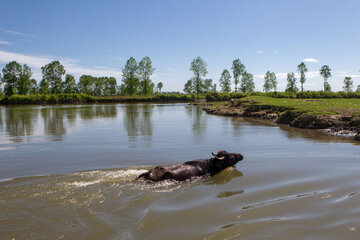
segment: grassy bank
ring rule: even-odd
[[[341,91],[337,92],[321,91],[303,91],[298,93],[288,92],[269,92],[265,93],[263,92],[241,93],[231,93],[209,92],[206,95],[207,101],[227,101],[233,98],[241,98],[251,96],[259,96],[275,98],[279,98],[302,99],[322,99],[345,98],[360,98],[360,92],[347,92]]]
[[[302,99],[280,98],[274,98],[262,96],[249,96],[244,98],[236,99],[222,103],[212,104],[203,109],[209,113],[220,115],[237,116],[256,117],[271,120],[280,123],[288,124],[293,127],[313,129],[330,129],[330,131],[335,133],[344,132],[355,135],[357,133],[356,139],[360,139],[360,99],[351,98],[345,99],[341,98],[331,99]]]
[[[360,99],[350,98],[317,99],[293,99],[279,98],[275,98],[260,96],[250,96],[242,99],[242,101],[246,101],[243,103],[246,104],[264,106],[272,106],[275,110],[276,108],[280,109],[294,110],[306,113],[318,115],[335,115],[340,114],[355,115],[359,115],[360,111]]]

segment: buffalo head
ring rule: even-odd
[[[233,166],[238,162],[242,160],[244,155],[235,153],[230,153],[226,151],[220,151],[216,154],[212,153],[212,156],[213,154],[214,158],[210,159],[212,163],[212,167],[211,171],[216,173],[228,167]]]

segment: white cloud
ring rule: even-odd
[[[3,45],[13,45],[13,43],[11,42],[0,40],[0,44]]]
[[[308,79],[312,79],[320,77],[320,75],[318,71],[311,71],[306,73],[306,78]],[[288,73],[275,73],[278,80],[279,79],[286,79]],[[265,74],[255,74],[254,77],[257,78],[264,78]],[[299,78],[300,76],[299,74],[294,72],[296,78]]]
[[[4,29],[0,29],[1,33],[2,32],[13,34],[15,35],[29,37],[34,38],[35,36],[33,35],[24,33],[11,30]]]
[[[257,51],[258,55],[259,54],[265,53],[261,50]]]
[[[335,74],[335,76],[340,77],[347,77],[356,78],[360,78],[360,74],[350,74],[347,72],[339,72]]]
[[[318,63],[320,61],[314,58],[305,58],[307,59],[302,60],[306,62]]]
[[[16,61],[21,64],[25,64],[29,65],[32,69],[34,74],[33,75],[37,80],[41,80],[41,67],[53,61],[59,60],[65,68],[66,72],[73,75],[77,78],[84,74],[98,77],[103,76],[112,76],[120,80],[122,75],[121,71],[114,69],[104,67],[98,68],[100,67],[92,67],[82,66],[78,64],[76,60],[72,59],[68,59],[59,57],[43,56],[31,56],[12,52],[4,51],[0,51],[0,62],[5,64],[11,61]]]

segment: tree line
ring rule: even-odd
[[[220,77],[219,82],[220,90],[221,92],[230,93],[232,84],[231,79],[233,77],[234,91],[235,92],[247,93],[255,91],[255,85],[252,74],[247,71],[245,66],[239,59],[235,59],[232,64],[231,71],[224,69]],[[201,57],[197,57],[191,62],[190,69],[193,73],[193,77],[186,82],[184,86],[184,92],[189,94],[192,93],[199,94],[217,90],[217,85],[210,79],[205,78],[208,72],[206,62]],[[263,91],[266,92],[277,91],[277,83],[278,85],[276,74],[273,72],[267,71],[264,77]],[[319,72],[323,79],[323,91],[331,91],[331,87],[328,80],[331,76],[331,68],[327,65],[323,65],[319,71]],[[287,73],[287,84],[285,92],[291,92],[295,93],[300,91],[296,84],[298,80],[295,76],[294,72]],[[306,74],[308,71],[306,64],[302,62],[296,67],[300,77],[299,79],[301,91],[304,91],[303,85],[306,81]],[[353,82],[350,77],[345,77],[343,89],[347,92],[353,91]],[[358,85],[356,91],[360,92],[360,85]]]
[[[0,86],[4,83],[4,92],[7,97],[15,94],[24,95],[39,94],[82,93],[95,96],[129,95],[131,96],[140,95],[144,96],[153,95],[155,90],[161,92],[163,85],[160,81],[155,88],[155,85],[150,78],[154,71],[150,57],[144,57],[138,64],[132,56],[126,63],[122,70],[122,84],[118,86],[116,78],[112,77],[96,77],[89,75],[81,75],[77,83],[74,76],[66,73],[64,66],[58,61],[54,61],[42,67],[41,66],[42,78],[39,84],[32,76],[32,69],[26,64],[22,65],[15,61],[12,61],[5,65],[0,74]]]

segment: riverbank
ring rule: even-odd
[[[34,95],[14,95],[4,98],[0,100],[0,104],[6,105],[27,104],[80,104],[103,103],[163,103],[186,102],[191,102],[206,97],[204,96],[200,96],[180,94],[159,94],[152,96],[100,96],[100,97],[83,94],[36,94]]]
[[[275,98],[260,96],[249,96],[241,99],[232,99],[231,101],[211,104],[203,108],[207,113],[211,114],[229,116],[234,116],[255,117],[270,120],[280,124],[287,124],[293,127],[308,129],[321,129],[325,134],[341,135],[354,137],[356,140],[360,140],[360,99],[291,99]]]

